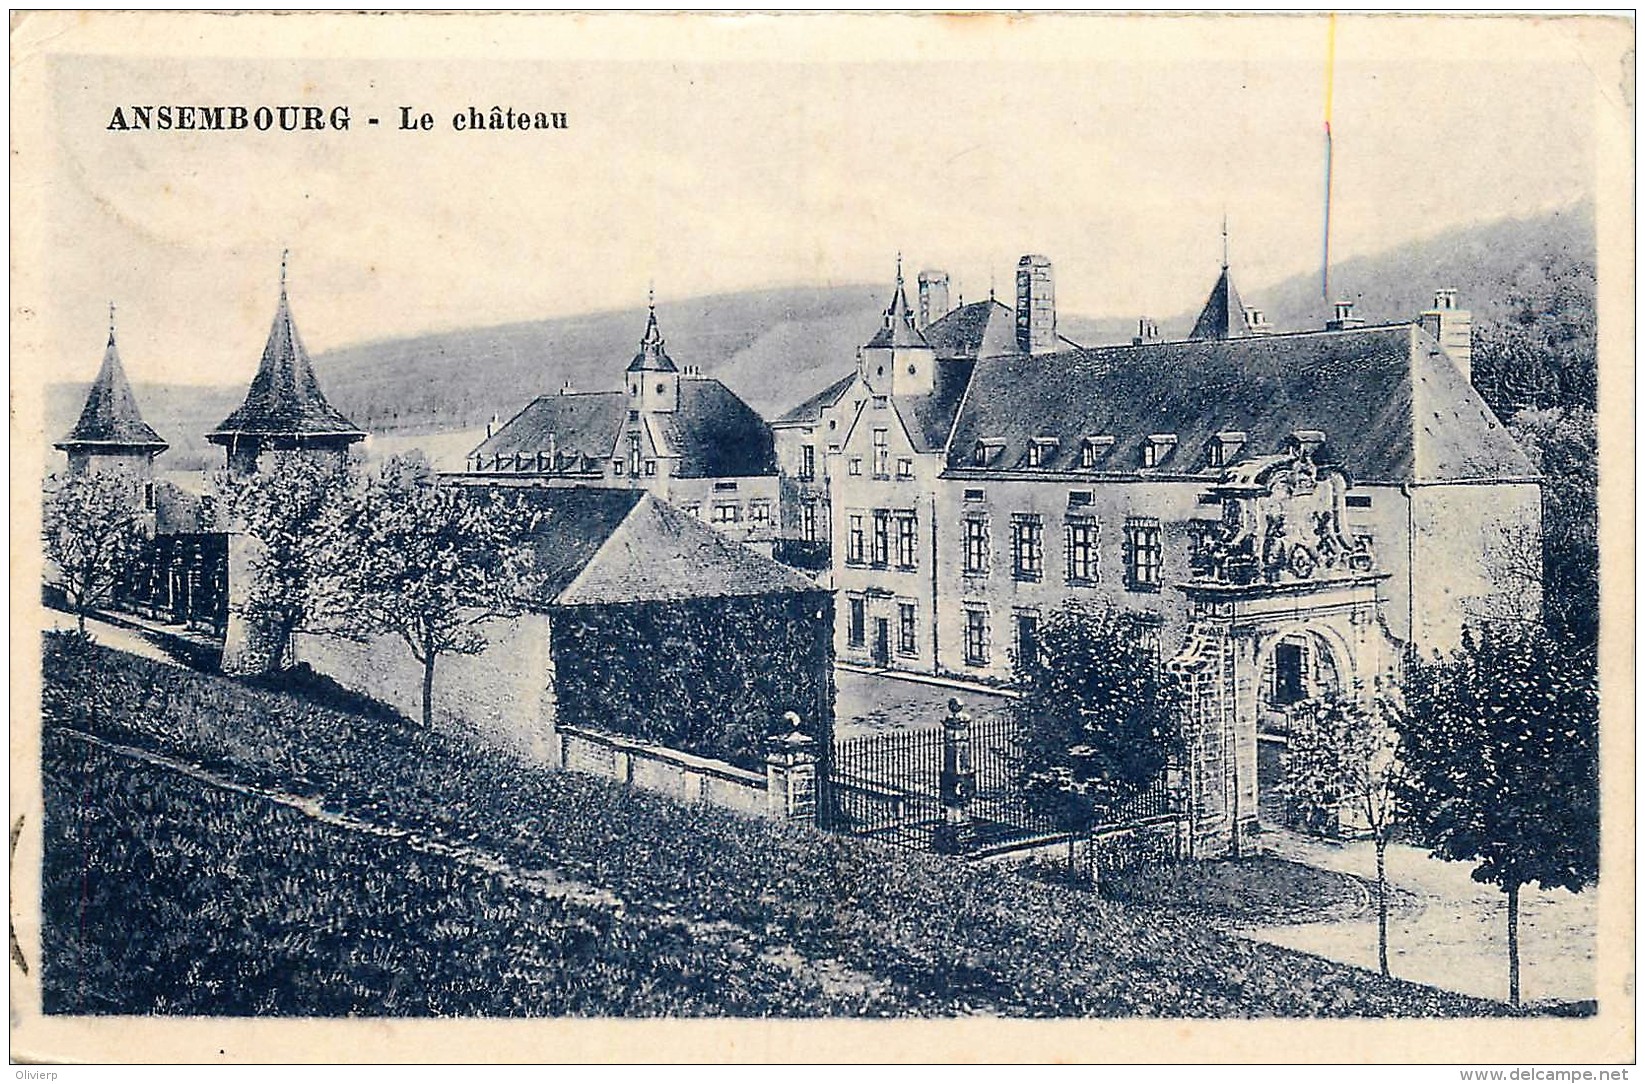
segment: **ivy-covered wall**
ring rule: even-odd
[[[783,729],[783,713],[794,710],[824,751],[831,740],[833,714],[832,645],[833,603],[831,593],[822,591],[613,605],[556,607],[551,618],[551,652],[555,669],[556,723],[614,733],[757,770],[763,768],[765,738]]]

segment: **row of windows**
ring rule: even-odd
[[[900,600],[896,604],[895,650],[899,655],[912,656],[918,654],[916,603]],[[848,598],[848,642],[851,647],[861,648],[867,646],[867,629],[866,600],[858,595]],[[877,619],[874,649],[877,656],[890,654],[892,632],[889,619]]]
[[[989,666],[992,660],[992,636],[989,611],[985,606],[968,606],[965,611],[964,658],[966,665],[977,667]],[[1019,662],[1037,657],[1039,649],[1038,632],[1039,616],[1034,613],[1020,612],[1012,615],[1012,661]]]
[[[1246,442],[1245,433],[1231,431],[1217,434],[1205,446],[1206,465],[1215,468],[1225,467],[1237,459]],[[1139,455],[1139,464],[1146,469],[1162,465],[1177,448],[1178,438],[1173,434],[1152,434],[1144,438]],[[1116,441],[1114,437],[1105,435],[1084,438],[1079,447],[1078,466],[1082,469],[1094,469],[1109,454]],[[1038,437],[1029,439],[1026,460],[1028,468],[1047,467],[1054,459],[1062,442],[1056,437]],[[1005,441],[985,438],[976,442],[973,449],[973,466],[999,465],[994,461],[1005,446]]]
[[[734,501],[713,501],[707,517],[710,522],[717,524],[736,524],[744,521],[744,506]],[[771,503],[766,500],[752,500],[746,505],[747,521],[751,527],[759,528],[769,525],[771,518]],[[681,506],[682,511],[701,519],[705,517],[700,503],[688,503]]]
[[[883,567],[889,564],[894,540],[896,567],[906,570],[917,567],[917,519],[914,512],[903,510],[874,509],[869,513],[848,510],[845,559],[848,564],[866,564]]]
[[[1132,590],[1155,591],[1162,585],[1163,549],[1160,520],[1150,517],[1130,517],[1124,524],[1124,561],[1126,586]],[[1042,581],[1045,575],[1045,530],[1041,514],[1018,513],[1011,516],[1011,568],[1014,579],[1029,582]],[[1091,518],[1070,518],[1064,525],[1065,580],[1072,584],[1094,584],[1101,580],[1097,522]],[[970,575],[987,575],[990,571],[990,545],[989,522],[985,516],[974,514],[963,520],[963,571]]]
[[[896,459],[896,476],[897,480],[908,480],[914,478],[914,459],[906,457]],[[861,457],[851,457],[847,463],[847,473],[852,476],[861,476],[863,472],[863,461]],[[877,460],[874,477],[881,480],[890,479],[886,462]]]

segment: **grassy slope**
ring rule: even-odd
[[[1172,914],[1141,914],[1082,894],[973,866],[676,802],[599,779],[534,769],[477,748],[471,739],[423,733],[383,711],[336,710],[305,696],[261,690],[93,648],[67,651],[56,636],[48,642],[47,728],[68,726],[185,758],[230,777],[315,796],[330,810],[471,844],[516,868],[553,870],[621,898],[621,919],[589,951],[616,954],[640,974],[666,974],[683,991],[712,990],[723,956],[787,962],[798,978],[788,986],[775,971],[738,995],[687,997],[665,982],[652,1002],[577,1002],[552,959],[519,981],[553,991],[542,1003],[640,1012],[1078,1015],[1435,1015],[1496,1013],[1500,1006],[1397,982],[1307,956],[1227,938]],[[432,1011],[416,999],[386,1000],[405,981],[459,991],[478,979],[463,960],[438,952],[419,956],[450,907],[485,923],[524,924],[482,931],[484,944],[506,946],[540,920],[527,900],[414,864],[431,908],[386,913],[369,932],[345,917],[410,889],[404,854],[368,850],[304,825],[259,838],[244,852],[245,824],[269,819],[265,810],[222,811],[209,801],[155,787],[133,770],[94,775],[128,780],[112,793],[144,794],[143,816],[192,841],[183,845],[146,823],[136,838],[158,848],[141,860],[107,856],[110,835],[76,827],[65,805],[48,812],[47,945],[84,941],[45,968],[52,997],[83,987],[82,962],[119,958],[119,940],[137,935],[192,953],[210,947],[236,975],[255,975],[269,952],[330,978],[288,995],[256,987],[234,1003],[249,1011],[317,1011],[340,1003],[332,984],[344,982],[359,1012]],[[261,854],[280,854],[288,836],[362,884],[382,885],[376,896],[338,895],[320,911],[306,909],[287,883],[255,873],[211,885],[225,900],[211,925],[175,909],[148,929],[137,918],[154,912],[140,876],[117,879],[121,891],[87,908],[76,869],[169,867],[178,892],[231,856],[252,855],[240,869],[263,870]],[[127,1009],[154,1004],[155,991],[117,967],[99,966],[96,976]],[[722,945],[676,968],[666,932],[680,921]],[[328,940],[309,944],[300,935],[317,921],[329,924]],[[48,740],[47,757],[63,757],[65,746]],[[483,889],[488,904],[461,902]],[[189,997],[186,982],[166,997]]]
[[[315,360],[327,395],[355,422],[374,432],[482,427],[493,413],[506,420],[536,394],[553,393],[568,379],[580,390],[614,389],[644,327],[644,309],[638,308],[375,342],[329,352]],[[696,365],[727,383],[757,409],[773,417],[850,370],[857,347],[876,325],[886,297],[884,284],[743,292],[665,304],[658,310],[671,355],[682,365]],[[1512,286],[1550,260],[1593,260],[1593,209],[1583,206],[1561,213],[1465,228],[1379,254],[1344,261],[1333,269],[1332,295],[1356,299],[1359,314],[1373,321],[1408,319],[1429,304],[1436,286],[1455,286],[1480,323],[1497,320]],[[196,469],[211,457],[200,436],[237,403],[244,389],[136,386],[146,416],[175,448],[162,462],[172,469]],[[1322,326],[1327,307],[1312,273],[1260,288],[1240,281],[1245,302],[1263,309],[1281,330]],[[1093,318],[1063,313],[1059,328],[1077,342],[1094,345],[1127,341],[1135,325],[1132,317]],[[84,383],[49,388],[46,416],[50,440],[71,427],[84,395]],[[1203,297],[1176,299],[1179,315],[1160,321],[1167,336],[1186,335]]]

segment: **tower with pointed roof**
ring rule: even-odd
[[[67,453],[70,471],[74,473],[120,471],[147,478],[152,476],[154,459],[170,446],[142,418],[134,393],[124,372],[117,346],[113,306],[111,302],[108,338],[101,366],[91,387],[77,423],[71,432],[53,446]]]
[[[1220,274],[1197,319],[1189,337],[1193,340],[1224,340],[1247,337],[1260,329],[1253,328],[1252,319],[1232,281],[1229,265],[1227,224],[1225,219],[1223,224],[1222,239],[1223,250]]]
[[[349,446],[367,435],[329,404],[322,392],[291,315],[286,280],[286,260],[282,258],[278,307],[259,365],[244,402],[205,438],[225,448],[229,470],[238,473],[254,472],[264,452],[293,452],[341,464]]]
[[[630,410],[649,412],[673,413],[678,410],[680,372],[667,353],[657,320],[654,290],[648,296],[649,313],[647,326],[641,338],[638,351],[627,367],[625,381]]]
[[[906,295],[900,253],[897,259],[895,289],[883,316],[882,325],[868,342],[859,349],[859,370],[870,389],[877,395],[929,395],[934,387],[936,362],[934,350],[917,326]]]

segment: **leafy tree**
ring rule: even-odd
[[[1123,815],[1123,806],[1156,781],[1181,752],[1180,698],[1175,681],[1160,665],[1149,628],[1139,614],[1109,608],[1095,609],[1069,606],[1048,615],[1037,629],[1035,657],[1017,659],[1015,678],[1021,694],[1011,709],[1023,732],[1021,775],[1031,805],[1056,816],[1072,831],[1081,835],[1106,818]]]
[[[1459,653],[1433,660],[1410,659],[1403,688],[1406,713],[1399,796],[1437,857],[1477,862],[1472,878],[1498,886],[1506,895],[1511,1002],[1519,1002],[1519,888],[1528,884],[1579,892],[1598,876],[1598,700],[1592,661],[1540,632],[1488,629],[1476,638],[1468,634]]]
[[[1349,829],[1368,833],[1375,849],[1378,896],[1378,956],[1382,975],[1389,976],[1387,926],[1388,915],[1386,861],[1387,848],[1403,819],[1399,797],[1403,767],[1400,756],[1401,738],[1395,724],[1402,710],[1392,697],[1379,697],[1369,709],[1350,697],[1337,696],[1321,702],[1314,712],[1297,713],[1282,760],[1282,791],[1298,824],[1335,835],[1347,820]]]
[[[78,632],[84,637],[86,615],[100,603],[108,601],[120,579],[138,556],[149,532],[136,478],[118,473],[89,471],[53,476],[47,480],[43,519],[43,538],[47,557],[57,568],[65,594],[75,610]]]
[[[1580,407],[1522,410],[1508,426],[1544,477],[1541,564],[1545,619],[1555,638],[1568,639],[1586,647],[1598,643],[1599,574],[1597,493],[1598,469],[1597,432],[1593,410]]]
[[[488,645],[480,626],[488,619],[519,614],[527,590],[532,553],[521,539],[532,520],[523,505],[510,498],[441,484],[420,452],[389,459],[352,502],[329,579],[330,625],[358,638],[380,635],[398,636],[423,669],[421,702],[423,726],[432,726],[436,663],[442,655],[478,655]]]
[[[247,620],[259,628],[258,638],[272,645],[273,665],[284,668],[289,662],[294,632],[324,630],[328,603],[321,596],[327,583],[325,572],[337,553],[344,509],[358,480],[352,466],[296,453],[275,453],[257,472],[243,475],[219,474],[218,487],[225,492],[234,526],[260,542],[251,555],[243,611]]]

